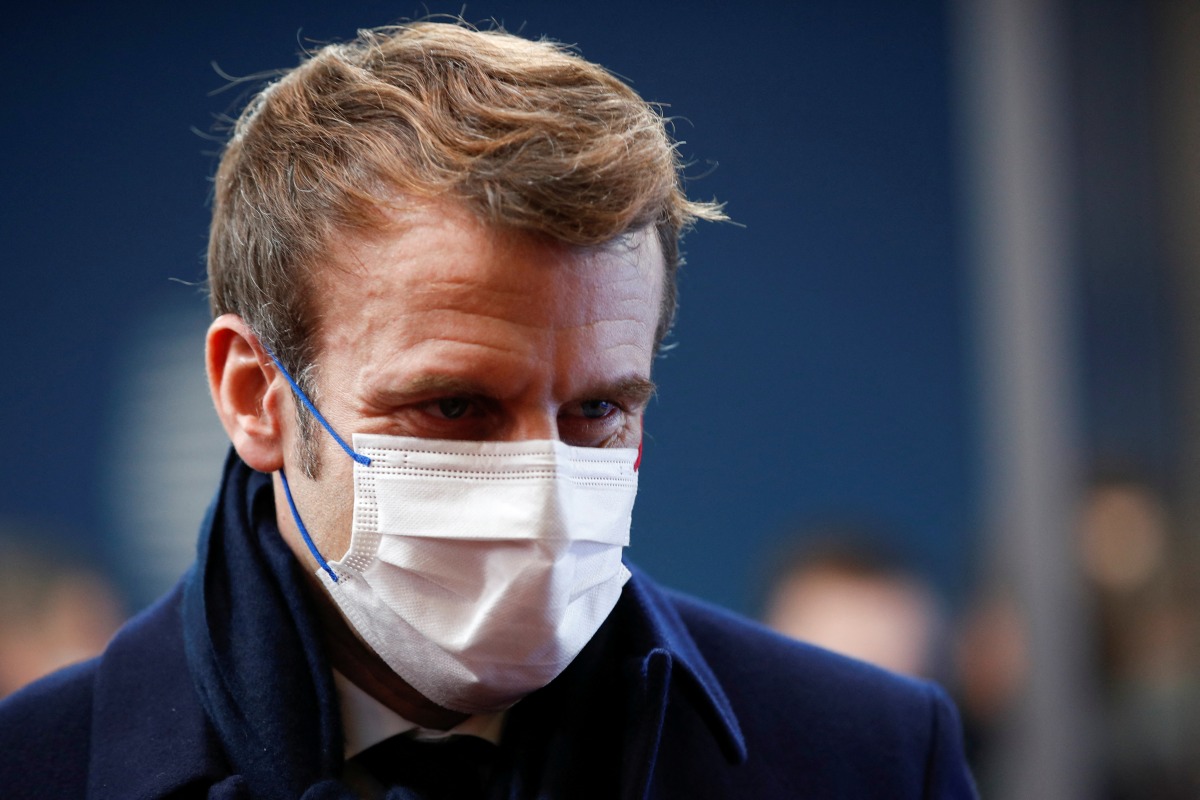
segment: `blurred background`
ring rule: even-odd
[[[211,175],[225,125],[254,85],[229,81],[295,64],[302,49],[407,17],[446,12],[569,43],[627,79],[673,118],[694,197],[722,199],[736,224],[704,226],[688,236],[675,345],[659,363],[630,558],[666,583],[761,619],[785,632],[943,683],[961,706],[971,761],[987,798],[1168,798],[1200,796],[1199,620],[1200,559],[1200,3],[1163,0],[971,0],[919,3],[867,0],[786,4],[485,2],[95,3],[66,1],[11,10],[2,66],[0,336],[7,358],[0,388],[6,450],[0,473],[0,693],[101,647],[121,619],[148,604],[184,572],[227,445],[209,403],[201,360],[207,315],[202,282]]]

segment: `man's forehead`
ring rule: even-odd
[[[643,229],[600,245],[581,246],[552,240],[543,235],[487,224],[457,203],[426,203],[389,212],[395,224],[372,231],[346,231],[331,237],[330,256],[310,282],[309,310],[316,353],[323,352],[336,340],[355,339],[359,348],[372,347],[380,335],[390,349],[429,335],[459,336],[459,327],[472,317],[492,317],[497,326],[505,322],[547,330],[586,329],[623,320],[656,326],[660,313],[665,270],[661,248],[653,229]],[[652,340],[643,345],[652,352]]]
[[[381,208],[376,226],[334,230],[326,237],[326,257],[318,259],[312,282],[317,292],[335,290],[354,278],[378,279],[383,271],[403,280],[405,267],[431,258],[436,260],[436,272],[450,281],[462,272],[475,270],[481,262],[501,263],[515,251],[539,252],[543,260],[548,252],[558,268],[586,270],[595,266],[596,260],[615,256],[632,268],[652,272],[660,282],[664,269],[663,249],[652,226],[625,231],[600,244],[579,244],[556,239],[538,231],[488,222],[459,202],[444,199],[395,201]]]

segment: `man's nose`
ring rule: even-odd
[[[504,437],[505,441],[542,440],[552,440],[558,438],[557,412],[543,409],[536,409],[514,415]]]

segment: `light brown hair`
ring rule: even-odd
[[[478,30],[461,23],[417,22],[363,31],[352,42],[324,46],[256,95],[238,119],[217,171],[208,260],[212,312],[239,314],[309,392],[314,389],[307,369],[315,355],[310,283],[335,232],[380,230],[385,224],[384,210],[406,199],[454,198],[489,223],[544,235],[571,245],[597,245],[651,225],[657,231],[666,264],[664,297],[656,337],[659,345],[674,318],[680,233],[697,219],[723,219],[719,205],[689,201],[682,191],[679,158],[660,112],[613,75],[557,43],[524,39],[499,30]]]

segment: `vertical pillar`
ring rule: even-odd
[[[1071,285],[1072,266],[1068,116],[1061,10],[1053,0],[959,0],[952,8],[967,183],[983,439],[982,507],[990,551],[997,573],[1015,594],[1028,639],[1029,675],[1023,692],[1000,738],[997,799],[1083,800],[1094,796],[1091,785],[1086,651],[1087,636],[1072,540],[1081,485],[1078,411]]]

